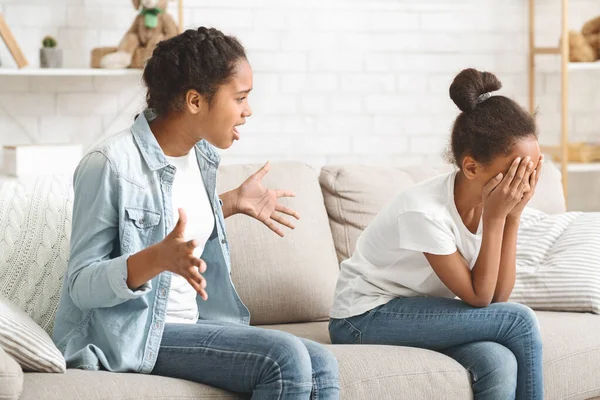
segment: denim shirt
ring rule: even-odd
[[[150,373],[156,361],[163,331],[172,273],[164,272],[132,291],[126,284],[128,257],[164,239],[175,225],[172,209],[172,188],[176,168],[169,164],[148,124],[156,116],[150,108],[137,117],[132,127],[102,142],[84,156],[74,174],[74,197],[70,257],[61,292],[52,339],[65,357],[68,367],[94,370],[105,369],[110,371]],[[208,301],[196,298],[200,319],[248,324],[250,319],[249,311],[239,298],[230,276],[230,257],[220,200],[216,192],[216,180],[220,157],[213,147],[205,141],[199,141],[195,147],[198,164],[215,217],[215,228],[205,247],[201,258],[207,263],[207,270],[203,275],[207,282]]]

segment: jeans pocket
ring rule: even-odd
[[[357,329],[353,324],[343,317],[342,319],[331,319],[329,326],[330,337],[333,344],[362,344],[362,337],[361,331]]]

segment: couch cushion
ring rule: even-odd
[[[19,397],[23,389],[23,373],[18,363],[0,347],[0,399],[7,400],[17,400]]]
[[[353,400],[374,399],[404,399],[408,400],[435,399],[461,400],[472,399],[472,394],[469,374],[459,363],[440,353],[416,348],[373,345],[330,345],[327,322],[263,326],[264,328],[281,330],[328,345],[338,360],[340,374],[341,398]]]
[[[66,374],[24,373],[24,390],[19,400],[78,400],[82,399],[91,400],[172,400],[211,399],[215,400],[244,399],[242,397],[220,389],[197,383],[178,379],[140,374],[126,373],[115,373],[103,371],[90,371],[69,369]]]
[[[540,323],[543,340],[543,347],[545,400],[559,399],[580,400],[595,398],[600,395],[600,317],[594,314],[538,311],[536,314]],[[430,394],[428,381],[413,381],[412,391],[396,393],[411,393],[402,399],[446,398],[470,398],[464,388],[466,378],[452,372],[452,379],[448,376],[441,376],[433,371],[455,371],[453,364],[443,359],[432,358],[430,353],[419,349],[411,350],[417,353],[416,359],[411,359],[407,348],[398,347],[393,349],[385,346],[355,346],[354,356],[345,354],[341,346],[331,346],[339,361],[344,391],[350,387],[363,393],[361,388],[351,384],[350,377],[360,380],[357,376],[351,375],[356,367],[351,365],[370,362],[370,350],[377,352],[377,347],[383,348],[379,356],[380,362],[374,356],[372,365],[366,365],[363,380],[369,381],[369,376],[388,376],[384,374],[407,374],[411,371],[417,375],[427,373],[435,374],[436,385],[447,385],[451,379],[463,397],[447,397],[436,392]],[[321,323],[277,325],[267,327],[281,330],[325,344],[330,344],[326,322]],[[387,388],[378,386],[371,380],[369,390],[377,396],[363,398],[396,398],[385,397],[387,392],[377,392]],[[383,379],[380,386],[391,385]],[[345,392],[343,398],[360,398],[362,397],[345,397],[351,393]],[[393,354],[392,360],[385,355]],[[403,385],[397,389],[406,390]],[[439,397],[427,397],[435,394]]]
[[[283,330],[328,345],[338,359],[343,399],[395,399],[400,398],[408,400],[435,399],[472,399],[469,374],[455,361],[441,354],[425,350],[402,347],[363,345],[349,346],[329,345],[326,321],[300,324],[269,325],[264,328]],[[600,316],[590,314],[547,312],[537,312],[543,336],[545,394],[544,398],[550,400],[560,399],[579,400],[594,398],[600,394]],[[203,385],[177,379],[131,374],[69,370],[65,375],[26,373],[22,400],[31,400],[40,398],[51,399],[171,399],[186,398],[239,399],[235,395]]]
[[[540,323],[543,340],[544,361],[545,399],[550,400],[557,399],[590,399],[600,395],[600,316],[586,313],[567,313],[543,311],[537,311],[537,315]]]
[[[348,258],[353,253],[356,241],[363,230],[385,204],[392,199],[394,195],[422,180],[440,173],[451,171],[451,166],[433,168],[424,166],[414,167],[392,167],[353,165],[347,166],[326,166],[321,169],[320,182],[328,215],[339,262]]]
[[[303,163],[289,162],[285,163],[273,163],[270,171],[263,180],[264,186],[273,189],[284,189],[294,191],[298,197],[280,199],[282,203],[297,210],[301,217],[293,231],[284,227],[285,238],[281,238],[261,223],[247,216],[237,215],[226,220],[232,259],[232,277],[239,295],[251,311],[253,324],[265,324],[322,320],[328,318],[338,273],[338,267],[327,215],[324,205],[316,171]],[[218,182],[219,193],[239,186],[246,178],[259,169],[261,165],[227,165],[221,167]]]
[[[449,165],[443,165],[436,167],[425,166],[401,167],[390,167],[355,165],[347,166],[326,166],[321,169],[320,180],[339,262],[348,258],[353,253],[356,241],[359,235],[384,205],[400,192],[420,181],[434,176],[438,174],[451,171],[453,167]],[[530,206],[551,214],[565,211],[565,203],[562,190],[560,172],[551,162],[545,162],[536,193],[530,202]]]

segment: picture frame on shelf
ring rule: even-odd
[[[15,61],[19,69],[28,65],[28,62],[4,18],[2,13],[0,13],[0,37],[4,42]]]

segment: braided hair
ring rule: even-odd
[[[490,96],[490,93],[500,89],[503,85],[494,74],[487,72],[481,72],[471,68],[462,71],[456,76],[449,90],[450,96],[453,101],[462,112],[456,119],[452,131],[450,148],[447,152],[447,158],[460,168],[464,157],[471,156],[478,162],[487,165],[498,155],[506,156],[510,154],[515,143],[519,140],[532,137],[537,139],[538,132],[535,117],[513,100],[501,95]]]
[[[185,107],[184,96],[187,91],[192,89],[197,91],[204,96],[210,106],[219,86],[225,83],[232,77],[237,62],[241,59],[246,59],[245,49],[235,37],[225,35],[220,31],[214,28],[201,27],[196,30],[190,29],[172,38],[158,43],[144,69],[143,80],[147,90],[146,100],[148,108],[153,108],[157,114],[162,115],[172,111],[181,111]]]

